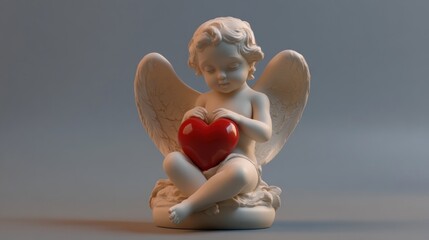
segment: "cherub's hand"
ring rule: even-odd
[[[242,116],[239,114],[230,110],[224,108],[220,108],[213,111],[213,121],[214,121],[220,118],[227,118],[237,123],[239,122]]]
[[[190,110],[185,113],[183,118],[182,121],[182,122],[190,118],[191,117],[197,117],[201,119],[206,122],[208,121],[208,114],[207,110],[203,107],[197,106]]]

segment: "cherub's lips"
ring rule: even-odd
[[[218,86],[222,88],[228,87],[227,86],[231,83],[227,82],[225,83],[218,83]]]

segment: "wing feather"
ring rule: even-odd
[[[308,98],[310,86],[310,74],[308,66],[303,56],[292,50],[286,50],[279,53],[270,61],[259,80],[255,84],[253,88],[258,91],[265,93],[270,98],[270,110],[272,119],[273,131],[271,139],[267,142],[256,144],[256,155],[258,162],[262,165],[271,161],[278,153],[286,142],[288,138],[297,125],[301,117]]]
[[[135,99],[140,119],[148,134],[159,150],[164,156],[169,153],[180,149],[177,138],[177,133],[183,116],[186,111],[194,107],[196,100],[200,93],[194,90],[181,81],[175,72],[171,64],[161,55],[157,53],[150,53],[143,58],[138,65],[134,83]]]

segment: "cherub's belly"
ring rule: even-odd
[[[236,148],[231,152],[245,155],[253,160],[256,160],[255,151],[255,141],[251,140],[243,139],[242,138],[246,136],[244,136],[243,137],[241,133],[240,138],[240,139],[236,147]]]

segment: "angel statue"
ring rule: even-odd
[[[308,67],[303,56],[293,50],[286,50],[278,53],[269,63],[258,81],[251,88],[247,81],[254,78],[255,64],[265,56],[257,44],[252,30],[247,22],[231,17],[220,17],[205,22],[196,30],[189,44],[189,66],[194,69],[197,75],[202,75],[210,90],[203,94],[189,87],[179,79],[170,63],[161,54],[151,53],[145,56],[138,65],[135,81],[135,99],[142,124],[164,157],[163,167],[169,179],[159,179],[152,192],[150,202],[155,224],[162,227],[194,229],[247,229],[266,228],[271,226],[275,217],[275,211],[280,205],[280,188],[268,185],[261,179],[261,166],[270,162],[281,149],[301,118],[309,94],[310,76]]]

